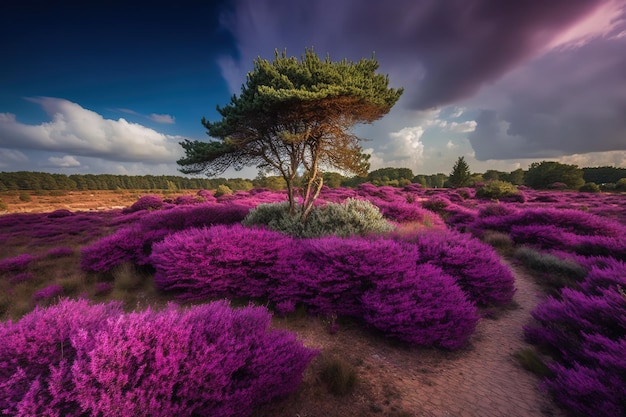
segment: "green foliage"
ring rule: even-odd
[[[615,189],[618,191],[626,191],[626,178],[621,178],[615,185]]]
[[[597,184],[615,183],[621,179],[626,177],[626,168],[619,168],[607,166],[601,167],[588,167],[582,168],[583,172],[583,179],[587,182],[593,182]]]
[[[519,169],[513,171],[499,179],[507,181],[515,185],[524,185],[524,180],[525,172],[523,169],[519,168]]]
[[[460,156],[454,165],[451,173],[448,179],[448,183],[451,187],[455,188],[467,186],[469,183],[471,176],[468,164],[465,161],[463,156]]]
[[[345,236],[376,234],[390,231],[392,227],[383,217],[377,207],[365,200],[347,199],[343,204],[328,203],[324,206],[314,207],[307,219],[304,223],[300,221],[298,213],[290,216],[288,203],[278,203],[262,204],[250,211],[242,223],[247,226],[265,226],[270,229],[294,236],[308,238],[329,235]]]
[[[376,73],[379,65],[375,59],[362,59],[358,62],[346,61],[334,62],[328,57],[323,61],[309,48],[300,59],[276,52],[273,62],[258,57],[238,97],[233,95],[229,104],[216,109],[223,118],[215,123],[202,118],[202,123],[213,140],[208,142],[186,140],[181,143],[186,155],[178,161],[183,173],[205,173],[210,176],[219,175],[229,168],[240,169],[246,166],[256,166],[264,172],[273,172],[282,176],[286,182],[291,213],[295,211],[296,201],[294,182],[303,169],[302,220],[306,218],[323,184],[321,168],[356,174],[364,174],[369,168],[369,156],[363,153],[359,138],[349,131],[356,124],[373,122],[388,113],[404,90],[389,88],[388,76]]]
[[[8,210],[8,206],[5,201],[0,200],[0,211],[6,211]]]
[[[499,199],[519,194],[519,190],[512,184],[505,181],[495,180],[487,183],[483,186],[478,188],[476,191],[476,197],[480,198],[495,199]]]
[[[233,194],[233,191],[226,185],[219,185],[216,190],[214,194],[215,197],[219,197],[225,195],[229,195]]]
[[[514,247],[514,243],[508,234],[491,230],[487,230],[482,237],[482,241],[496,249],[500,254],[508,256],[512,253]]]
[[[546,377],[552,375],[548,367],[541,358],[536,351],[532,348],[522,348],[515,353],[514,356],[516,358],[523,368],[529,371],[538,376],[542,377]]]
[[[383,168],[370,172],[367,176],[367,181],[375,185],[380,186],[388,185],[395,186],[404,186],[411,183],[414,177],[413,172],[407,168],[393,168],[389,167],[387,168]]]
[[[343,360],[336,358],[331,358],[324,361],[320,370],[320,377],[323,382],[331,393],[338,396],[342,396],[351,392],[354,388],[357,382],[357,374],[354,368]]]
[[[525,175],[525,185],[529,186],[536,189],[546,189],[555,183],[563,183],[568,189],[577,189],[582,186],[585,182],[583,178],[583,171],[575,165],[571,165],[550,161],[537,162],[532,163]]]
[[[600,186],[593,182],[590,182],[586,183],[578,189],[580,192],[584,192],[595,193],[602,191],[601,190]]]
[[[19,195],[19,200],[23,202],[30,202],[32,199],[30,194],[26,192],[21,192]]]
[[[540,285],[549,293],[556,294],[562,287],[576,287],[581,280],[583,280],[587,273],[584,267],[573,261],[559,258],[553,255],[541,252],[531,248],[522,246],[514,252],[514,257],[528,268],[538,273],[535,277]]]

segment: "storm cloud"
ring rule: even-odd
[[[331,53],[333,59],[370,57],[374,51],[381,65],[381,70],[390,74],[392,82],[406,87],[404,105],[417,110],[428,109],[449,104],[473,95],[486,83],[493,82],[520,63],[532,57],[569,27],[608,1],[601,0],[532,0],[511,2],[498,0],[395,0],[363,3],[357,0],[342,1],[324,0],[313,2],[296,2],[289,0],[237,0],[231,13],[224,14],[222,21],[224,28],[232,33],[237,44],[239,56],[224,56],[220,61],[223,75],[228,81],[233,93],[237,93],[253,60],[259,55],[270,59],[274,49],[282,50],[286,48],[291,55],[300,55],[304,48],[313,46],[319,54]]]
[[[596,38],[581,46],[559,49],[545,55],[523,68],[510,74],[484,93],[485,100],[494,99],[499,105],[483,109],[476,119],[476,130],[468,135],[477,159],[549,158],[592,152],[626,150],[626,53],[626,36],[620,32],[609,39]]]

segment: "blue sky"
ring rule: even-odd
[[[299,57],[307,46],[336,60],[375,56],[394,87],[405,87],[405,94],[388,115],[371,125],[356,127],[355,132],[366,140],[362,145],[371,155],[372,169],[388,166],[409,167],[416,173],[449,173],[457,157],[464,156],[475,173],[491,169],[510,171],[538,160],[553,160],[585,166],[626,166],[626,2],[622,0],[532,0],[503,2],[498,0],[224,0],[200,6],[184,0],[173,3],[158,2],[129,7],[128,2],[8,1],[0,14],[0,171],[28,170],[65,173],[178,174],[175,161],[182,156],[181,139],[208,139],[199,119],[216,120],[215,106],[227,104],[232,93],[236,95],[256,57],[272,58],[275,48]],[[255,177],[253,166],[240,172],[228,171],[226,176]]]

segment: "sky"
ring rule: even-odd
[[[69,174],[182,175],[175,161],[183,156],[181,140],[210,140],[200,120],[220,120],[215,107],[227,105],[233,93],[238,95],[255,58],[273,59],[276,49],[299,58],[307,47],[333,60],[370,58],[373,54],[380,64],[379,72],[389,75],[390,87],[404,87],[404,94],[388,115],[372,124],[354,127],[369,155],[372,170],[384,167],[407,167],[417,174],[449,173],[458,157],[463,156],[473,171],[527,169],[530,163],[546,160],[578,165],[626,167],[626,0],[226,0],[207,2],[201,6],[186,0],[167,2],[72,1],[7,0],[0,15],[0,171],[36,171]],[[257,172],[252,166],[241,171],[227,171],[223,176],[254,178]]]

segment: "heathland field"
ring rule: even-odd
[[[431,189],[412,184],[402,188],[364,184],[356,188],[325,188],[305,225],[285,215],[286,193],[261,189],[224,194],[203,190],[191,193],[166,193],[81,191],[52,193],[2,193],[6,214],[0,215],[0,415],[239,416],[528,416],[559,415],[616,417],[626,415],[626,194],[520,190],[497,199],[478,188]]]

